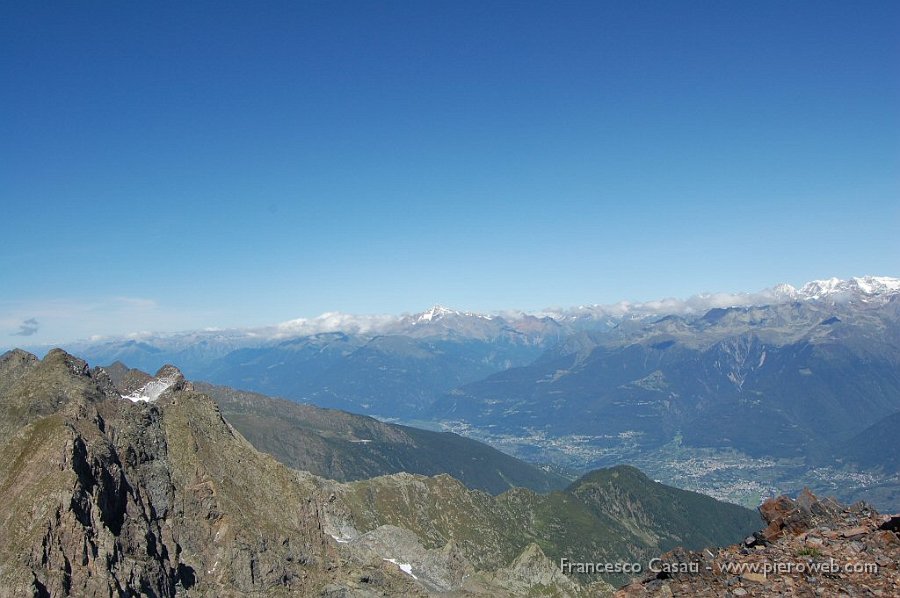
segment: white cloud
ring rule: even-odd
[[[668,298],[643,302],[622,301],[614,304],[602,305],[580,306],[576,308],[543,310],[540,314],[558,318],[585,316],[601,316],[618,317],[648,315],[680,315],[701,314],[713,308],[741,307],[774,304],[797,299],[797,291],[789,285],[779,285],[754,293],[704,293],[692,296],[686,299]]]
[[[355,315],[338,312],[327,312],[313,318],[300,318],[275,325],[274,338],[282,338],[292,336],[316,334],[337,331],[362,334],[383,332],[400,321],[400,316],[384,315]]]

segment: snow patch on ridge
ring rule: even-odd
[[[122,399],[127,399],[134,402],[155,402],[163,393],[174,385],[179,380],[174,376],[170,376],[154,379],[147,383],[139,389],[127,395],[121,395]]]
[[[391,559],[386,558],[382,560],[393,563],[398,566],[400,569],[402,571],[415,579],[419,579],[416,575],[412,573],[412,568],[411,564],[407,563],[400,563],[397,559],[389,558]]]

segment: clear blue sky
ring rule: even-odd
[[[686,296],[703,291],[755,290],[782,281],[796,284],[818,277],[900,273],[900,2],[633,2],[4,2],[0,8],[0,189],[2,236],[0,260],[0,346],[135,331],[264,324],[334,310],[361,313],[415,312],[437,302],[464,309],[526,308]]]

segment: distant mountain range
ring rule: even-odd
[[[418,314],[395,316],[357,316],[330,312],[316,318],[292,320],[267,328],[199,331],[69,343],[65,347],[98,363],[122,362],[152,372],[166,363],[177,363],[190,377],[288,398],[389,417],[405,417],[425,409],[444,392],[510,368],[530,364],[546,350],[565,346],[583,332],[620,334],[636,325],[670,315],[691,318],[715,309],[786,305],[846,307],[878,307],[900,293],[900,278],[866,277],[845,280],[833,279],[810,282],[798,289],[784,284],[755,293],[703,294],[684,300],[667,300],[546,310],[532,314],[517,312],[482,314],[457,311],[438,306]]]
[[[567,444],[573,437],[595,456],[581,458],[575,469],[624,462],[672,444],[698,450],[733,451],[752,459],[777,458],[796,467],[842,467],[863,463],[889,477],[897,475],[896,463],[881,453],[900,450],[896,438],[884,433],[900,411],[900,278],[868,277],[814,281],[797,288],[782,284],[756,293],[702,294],[688,299],[587,306],[530,313],[474,314],[437,306],[419,314],[396,316],[355,316],[333,313],[253,330],[205,331],[73,344],[69,347],[96,363],[122,362],[152,372],[165,363],[178,363],[192,379],[403,422],[424,422],[502,441],[506,438],[555,442],[564,455],[584,452]],[[869,442],[868,428],[885,442]],[[544,461],[545,448],[531,456]]]
[[[669,315],[696,315],[717,308],[761,306],[797,302],[880,304],[900,292],[900,278],[865,276],[845,280],[834,278],[809,282],[798,288],[785,284],[750,293],[703,293],[684,299],[669,298],[644,302],[623,301],[607,305],[585,305],[568,308],[550,308],[531,313],[515,310],[484,314],[454,310],[438,305],[418,314],[388,315],[358,315],[328,312],[314,318],[300,318],[265,327],[241,329],[208,329],[188,332],[154,333],[137,333],[121,338],[99,338],[67,344],[81,348],[130,351],[134,355],[149,353],[183,354],[204,361],[241,347],[260,346],[285,340],[338,332],[351,336],[371,336],[396,335],[417,338],[445,337],[490,340],[502,337],[526,342],[567,335],[583,329],[601,329],[613,327],[621,320]],[[127,362],[134,368],[138,364]]]
[[[555,347],[527,366],[512,368],[453,390],[431,407],[437,418],[461,419],[478,426],[496,425],[510,432],[540,430],[552,435],[634,433],[651,447],[666,442],[679,432],[687,445],[703,447],[732,447],[753,455],[828,457],[847,440],[900,408],[900,295],[887,302],[858,304],[787,303],[758,307],[717,308],[696,316],[666,316],[658,319],[625,322],[609,333],[585,333]]]

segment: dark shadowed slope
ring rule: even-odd
[[[270,453],[288,466],[340,481],[358,480],[403,471],[425,475],[449,474],[471,488],[497,494],[513,487],[524,487],[542,493],[565,487],[569,480],[510,456],[480,442],[447,432],[437,432],[384,423],[368,417],[276,399],[223,387],[199,383],[196,387],[214,398],[230,422],[260,450]]]
[[[564,488],[570,480],[510,456],[480,442],[447,432],[436,432],[381,422],[372,418],[331,409],[327,409],[205,383],[194,383],[195,388],[211,396],[219,405],[226,418],[258,449],[271,454],[290,467],[339,481],[351,481],[404,471],[424,475],[450,474],[471,488],[498,494],[512,487],[525,487],[541,493]],[[123,392],[145,382],[150,376],[118,362],[104,368]]]

